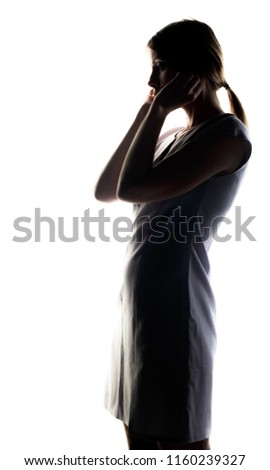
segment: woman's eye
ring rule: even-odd
[[[157,66],[159,70],[165,70],[166,68],[166,63],[162,61],[158,61],[157,63],[156,61],[156,66]]]

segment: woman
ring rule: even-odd
[[[105,168],[96,186],[95,195],[98,200],[105,201],[122,200],[134,203],[135,216],[133,237],[127,248],[127,262],[123,287],[121,292],[120,335],[116,338],[113,355],[112,378],[107,388],[106,407],[116,417],[124,422],[130,449],[209,449],[213,359],[215,348],[214,300],[209,282],[209,267],[207,251],[217,230],[217,221],[226,214],[234,199],[251,153],[251,145],[247,134],[245,113],[238,99],[225,80],[220,46],[211,28],[204,23],[194,20],[184,20],[168,25],[157,33],[148,43],[152,59],[152,73],[149,80],[151,91],[127,134]],[[187,127],[159,138],[165,117],[177,108],[183,108],[187,115]],[[215,92],[222,86],[227,89],[232,113],[224,113]]]

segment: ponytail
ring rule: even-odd
[[[230,107],[232,113],[236,115],[244,124],[246,126],[248,126],[248,123],[246,115],[242,105],[238,97],[237,96],[230,87],[227,82],[224,82],[223,87],[227,90]]]

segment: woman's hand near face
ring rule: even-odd
[[[152,104],[155,98],[155,92],[154,88],[150,88],[145,103],[149,104],[150,105]]]
[[[166,114],[191,103],[198,97],[202,90],[202,84],[200,78],[197,76],[189,74],[177,73],[176,76],[161,89],[154,98],[152,105],[153,107],[157,108]]]

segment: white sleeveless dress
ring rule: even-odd
[[[209,281],[209,264],[207,252],[217,229],[217,217],[223,217],[231,207],[246,169],[251,150],[251,146],[247,130],[241,121],[231,114],[224,113],[197,126],[188,132],[178,134],[177,138],[173,135],[159,141],[155,157],[154,165],[161,153],[166,158],[186,143],[201,135],[214,133],[225,134],[247,140],[249,144],[244,165],[231,174],[213,177],[183,195],[162,201],[134,205],[135,218],[133,236],[127,247],[125,274],[119,301],[119,323],[114,339],[111,370],[106,389],[105,406],[117,418],[123,421],[129,428],[130,433],[141,438],[158,441],[174,441],[195,442],[209,437],[211,428],[211,406],[213,361],[216,343],[214,298]]]

